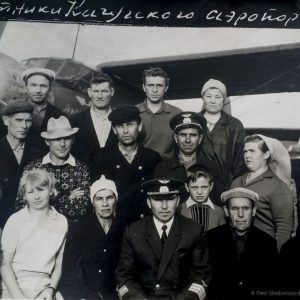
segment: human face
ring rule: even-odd
[[[66,137],[58,138],[56,139],[46,140],[46,143],[49,147],[51,160],[52,158],[54,161],[66,160],[69,156],[70,151],[73,143],[74,142],[74,138],[73,136],[70,136]]]
[[[189,155],[193,154],[196,150],[199,144],[201,143],[202,137],[199,132],[198,129],[194,128],[185,128],[187,129],[183,129],[179,130],[177,134],[174,134],[174,138],[179,148],[179,151],[183,153],[185,155]]]
[[[51,88],[50,85],[49,79],[42,75],[31,75],[27,80],[26,88],[28,97],[33,103],[38,104],[42,104],[47,102],[47,98]]]
[[[8,116],[3,116],[3,121],[6,126],[7,126],[8,134],[9,135],[15,139],[19,140],[23,140],[25,139],[32,124],[32,114],[27,112],[20,112],[22,113],[18,113]]]
[[[224,209],[225,215],[230,219],[230,223],[233,228],[234,228],[239,235],[241,235],[247,232],[247,231],[250,227],[252,222],[252,219],[255,215],[256,211],[256,207],[257,206],[253,207],[251,200],[250,200],[246,198],[237,197],[229,200],[228,207],[225,206]]]
[[[110,87],[110,86],[109,82],[103,82],[101,83],[96,83],[92,84],[90,88],[89,87],[87,91],[92,103],[92,107],[96,110],[105,110],[109,105],[111,101],[111,99],[114,94],[114,89]]]
[[[31,210],[42,210],[49,207],[49,198],[51,193],[48,186],[43,186],[39,185],[35,186],[28,182],[28,183],[25,184],[25,198]]]
[[[141,132],[142,128],[142,124],[137,122],[138,121],[132,121],[124,123],[115,125],[113,128],[114,133],[116,134],[120,143],[125,146],[130,146],[135,144],[138,136],[138,133]]]
[[[164,223],[168,222],[175,215],[177,208],[179,204],[179,196],[175,194],[173,199],[163,200],[154,200],[153,198],[149,197],[147,200],[147,204],[150,209],[151,209],[153,214],[155,218]]]
[[[147,100],[153,103],[158,103],[163,101],[164,95],[168,88],[167,84],[166,83],[166,79],[160,76],[148,76],[150,77],[145,77],[145,82],[143,85],[143,89],[146,94]]]
[[[114,216],[117,200],[114,194],[111,190],[107,189],[105,189],[98,191],[95,195],[93,200],[93,204],[95,209],[96,214],[101,218],[108,219],[112,218]]]
[[[198,203],[203,203],[207,201],[210,193],[213,187],[213,183],[210,183],[208,179],[202,176],[198,178],[197,179],[195,182],[191,181],[186,185],[186,187],[189,193],[191,198]]]
[[[244,157],[245,163],[250,172],[254,172],[263,169],[267,166],[267,160],[270,155],[270,153],[268,150],[266,153],[262,152],[259,148],[259,143],[257,142],[248,142],[250,143],[245,143],[244,150]]]
[[[203,96],[203,100],[205,105],[205,109],[208,113],[212,114],[216,114],[220,112],[222,109],[224,102],[224,97],[220,90],[215,88],[209,88],[204,94]]]

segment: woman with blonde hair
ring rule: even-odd
[[[21,179],[19,187],[19,192],[25,197],[27,204],[24,208],[11,216],[8,220],[4,227],[1,240],[1,245],[3,256],[1,265],[2,285],[2,298],[11,298],[44,299],[49,300],[62,298],[60,294],[56,291],[61,275],[62,260],[65,241],[68,226],[66,218],[49,205],[49,198],[51,194],[56,194],[54,177],[46,171],[41,169],[35,169],[24,174]]]

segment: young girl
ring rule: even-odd
[[[66,235],[68,226],[66,218],[49,205],[49,198],[51,194],[56,194],[54,177],[44,170],[39,169],[35,169],[24,174],[21,179],[19,189],[20,193],[24,196],[28,204],[21,210],[11,216],[4,227],[1,240],[1,245],[3,253],[3,257],[1,266],[2,284],[2,298],[26,298],[32,299],[37,298],[50,300],[62,297],[56,290],[61,274],[62,259]]]

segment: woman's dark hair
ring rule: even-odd
[[[254,134],[255,135],[246,136],[244,140],[244,144],[252,142],[254,142],[258,143],[258,148],[264,153],[265,153],[270,150],[269,149],[266,144],[264,140],[258,135]]]

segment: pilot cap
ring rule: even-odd
[[[259,197],[259,195],[255,192],[251,190],[243,188],[236,188],[229,190],[222,193],[221,196],[221,200],[225,205],[227,201],[232,198],[247,198],[255,203],[258,201]]]
[[[191,112],[192,111],[187,111],[185,112],[181,112],[177,114],[170,120],[169,125],[173,131],[177,132],[182,129],[189,128],[195,128],[199,130],[200,132],[204,132],[207,128],[207,122],[206,120],[201,113]]]
[[[201,92],[201,94],[202,98],[204,94],[208,89],[213,88],[219,89],[222,94],[223,94],[224,100],[227,96],[227,89],[226,87],[221,81],[213,79],[209,79],[204,85]]]

